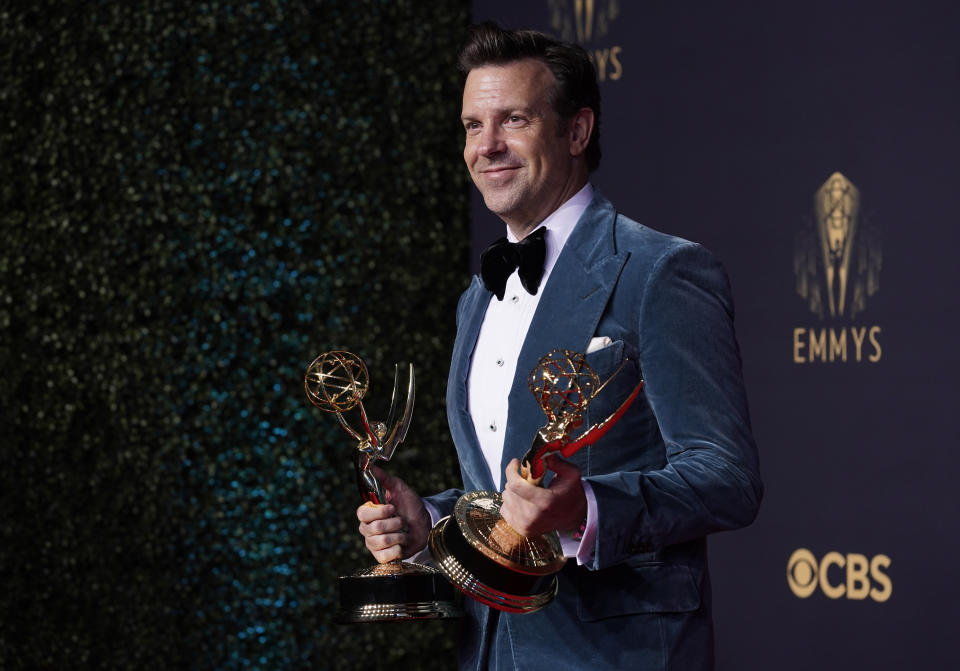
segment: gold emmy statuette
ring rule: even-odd
[[[440,520],[430,533],[429,544],[438,567],[457,588],[471,598],[499,610],[520,613],[533,612],[544,608],[557,593],[557,573],[565,563],[558,533],[554,531],[535,537],[524,537],[507,524],[500,515],[501,493],[475,490],[462,495],[455,504],[453,514]],[[581,354],[567,350],[553,350],[542,358],[528,377],[528,386],[549,420],[538,432],[531,447],[521,461],[520,473],[531,484],[540,485],[546,470],[544,459],[553,452],[568,457],[584,446],[592,444],[610,430],[636,398],[643,385],[642,380],[615,412],[574,439],[570,434],[582,424],[583,412],[609,381],[602,383]]]
[[[343,351],[330,351],[320,355],[308,367],[305,378],[305,392],[311,403],[326,412],[335,414],[344,430],[357,441],[355,462],[357,482],[362,498],[369,504],[378,505],[386,502],[382,486],[370,468],[378,461],[388,461],[405,438],[411,422],[414,403],[414,367],[410,364],[407,397],[401,416],[399,364],[396,368],[393,393],[387,422],[369,421],[362,402],[369,385],[368,371],[362,360],[354,354]],[[439,571],[429,566],[399,560],[355,571],[352,575],[338,577],[339,607],[336,621],[345,623],[452,618],[462,616],[457,593]],[[358,408],[362,431],[354,430],[343,414]]]

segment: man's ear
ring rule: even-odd
[[[568,135],[570,143],[570,151],[572,156],[579,156],[585,152],[592,134],[595,119],[593,110],[587,107],[585,107],[576,112],[570,120],[568,126]]]

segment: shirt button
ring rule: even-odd
[[[498,429],[497,428],[495,421],[491,421],[489,427],[492,432],[494,432]]]
[[[519,297],[518,295],[514,295],[511,299],[511,300],[513,303],[517,303],[519,301]]]
[[[504,361],[503,359],[499,359],[495,362],[498,367],[502,367],[504,365]]]

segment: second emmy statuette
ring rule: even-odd
[[[410,364],[406,403],[401,415],[399,365],[395,373],[394,386],[388,418],[385,422],[370,421],[362,403],[369,386],[368,370],[362,360],[354,354],[343,351],[330,351],[320,355],[308,367],[305,378],[305,392],[311,403],[328,413],[335,414],[344,430],[356,441],[356,477],[361,496],[368,504],[378,505],[386,503],[382,486],[373,473],[372,466],[378,461],[388,461],[405,437],[411,423],[414,401],[414,368]],[[456,592],[439,571],[428,566],[398,560],[355,571],[352,575],[339,577],[339,608],[337,620],[342,623],[451,618],[463,616]],[[356,430],[345,420],[344,413],[358,409],[362,430]]]
[[[500,514],[502,499],[500,492],[474,491],[462,495],[455,504],[453,514],[440,520],[430,533],[429,544],[438,567],[457,588],[473,599],[499,610],[520,613],[539,611],[552,601],[557,591],[557,573],[566,562],[557,531],[534,537],[524,537],[507,524]],[[588,429],[575,439],[570,434],[582,424],[583,413],[592,399],[605,387],[581,354],[566,350],[554,350],[542,357],[528,377],[528,386],[549,420],[538,432],[531,447],[521,460],[520,473],[531,484],[540,485],[546,470],[544,458],[556,452],[566,457],[601,438],[617,422],[640,392],[642,380],[612,415]]]

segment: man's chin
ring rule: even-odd
[[[486,207],[492,212],[499,215],[508,212],[518,205],[521,198],[516,188],[506,187],[503,186],[495,187],[485,184],[483,189],[478,187],[484,200]]]
[[[514,208],[515,204],[512,199],[501,197],[484,195],[484,203],[488,210],[494,214],[501,217],[507,216]]]

